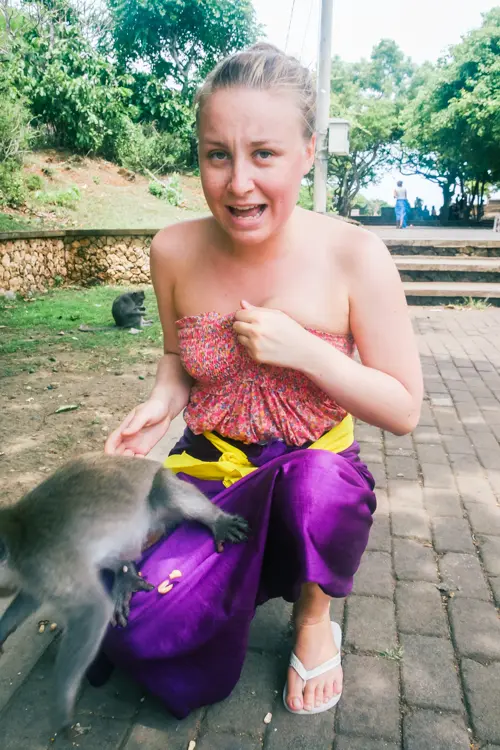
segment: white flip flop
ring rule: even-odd
[[[341,663],[342,631],[338,623],[332,621],[331,624],[334,641],[339,653],[331,659],[325,662],[316,668],[308,671],[292,650],[289,664],[298,674],[305,683],[310,680],[321,675],[334,668],[338,667]],[[285,707],[290,713],[300,715],[317,714],[331,709],[337,704],[342,694],[335,695],[328,703],[325,703],[318,707],[314,707],[310,710],[301,709],[299,710],[293,710],[288,705],[286,699],[288,688],[288,680],[284,687],[283,696],[283,702]]]

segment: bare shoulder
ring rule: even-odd
[[[361,226],[349,223],[340,219],[329,217],[333,225],[331,232],[332,245],[339,257],[353,273],[362,269],[367,262],[372,261],[376,262],[390,257],[389,251],[384,243],[377,235]]]
[[[161,264],[167,260],[169,265],[184,261],[204,243],[204,239],[209,235],[211,220],[209,217],[184,221],[170,225],[160,230],[153,238],[150,252],[152,262]]]
[[[371,278],[375,268],[378,276],[386,274],[393,274],[396,269],[392,258],[384,242],[374,233],[360,226],[339,217],[321,215],[310,211],[304,211],[302,219],[307,229],[309,237],[316,237],[322,244],[326,244],[328,252],[334,261],[337,271],[341,271],[344,278],[350,282],[357,281],[363,277]]]

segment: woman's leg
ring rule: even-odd
[[[330,621],[330,606],[331,598],[324,593],[316,583],[308,583],[302,585],[300,598],[294,606],[295,641],[294,652],[307,670],[315,668],[337,655],[338,651],[334,643]],[[305,689],[302,680],[294,669],[290,667],[288,671],[288,688],[287,703],[292,710],[310,710],[327,702],[335,695],[342,691],[342,667],[340,666],[306,683]]]
[[[398,199],[396,203],[396,210],[395,208],[396,213],[397,227],[401,229],[402,227],[404,216],[404,208],[402,203],[400,199]]]

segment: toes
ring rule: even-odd
[[[339,695],[342,691],[342,678],[340,678],[335,681],[333,685],[333,694],[335,695]]]
[[[325,684],[323,694],[323,703],[329,703],[331,699],[332,699],[334,694],[335,684],[331,685],[333,683],[329,682]]]
[[[303,699],[304,705],[304,709],[309,711],[313,709],[315,705],[316,693],[316,687],[309,682],[308,681],[304,690]]]
[[[315,707],[321,707],[324,701],[324,687],[322,683],[318,684],[315,690]]]
[[[292,711],[297,711],[303,709],[302,682],[294,670],[289,670],[288,679],[288,693],[286,698],[287,704]]]

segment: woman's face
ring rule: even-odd
[[[314,138],[306,141],[303,134],[304,122],[295,96],[286,92],[264,91],[241,88],[219,89],[209,96],[201,108],[199,124],[199,157],[202,185],[207,202],[216,220],[231,238],[239,244],[259,244],[274,234],[286,223],[296,204],[302,178],[311,168],[314,158]]]

